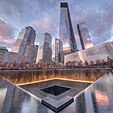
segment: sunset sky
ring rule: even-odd
[[[29,25],[33,27],[36,30],[37,34],[36,40],[35,44],[38,44],[42,34],[45,32],[49,32],[52,36],[53,38],[53,42],[54,42],[54,38],[58,38],[59,34],[59,30],[60,10],[60,2],[67,1],[69,4],[70,13],[76,40],[78,45],[78,48],[80,48],[79,40],[77,31],[76,27],[77,23],[79,23],[83,21],[85,21],[88,29],[91,35],[92,40],[94,44],[94,45],[106,42],[111,41],[113,40],[113,0],[0,0],[0,45],[3,45],[9,48],[11,48],[13,43],[14,43],[17,38],[19,31],[23,28]],[[53,49],[54,47],[54,43],[53,44]]]

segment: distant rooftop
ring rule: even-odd
[[[0,50],[8,51],[8,49],[4,46],[0,46]]]
[[[61,2],[60,7],[68,7],[68,3],[66,2]]]
[[[35,31],[36,32],[33,27],[29,26],[24,27],[27,29],[31,29]]]
[[[31,26],[27,26],[26,28],[30,28],[33,29]]]
[[[51,36],[51,34],[46,32],[45,31],[44,35],[48,35]]]

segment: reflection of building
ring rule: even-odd
[[[66,2],[60,4],[60,24],[59,39],[62,41],[63,45],[63,49],[68,48],[67,50],[71,50],[73,53],[73,51],[77,51],[77,47],[74,34],[72,25],[71,20],[70,14],[68,6],[68,3],[67,2],[65,3]]]
[[[94,46],[93,45],[93,44],[90,37],[87,27],[86,27],[84,22],[83,22],[79,24],[77,24],[77,27],[79,35],[82,48],[82,49],[86,49]]]
[[[20,32],[18,37],[11,50],[11,52],[7,52],[6,56],[5,54],[4,62],[14,62],[14,61],[18,63],[24,62],[27,63],[34,63],[36,62],[36,58],[38,49],[38,46],[34,45],[35,38],[36,34],[34,29],[31,27],[29,26],[21,30],[21,32]]]
[[[52,52],[51,48],[52,38],[50,34],[49,33],[45,33],[41,38],[39,45],[39,50],[38,51],[36,63],[38,63],[47,64],[52,62]]]
[[[108,96],[106,92],[102,92],[102,91],[97,90],[96,89],[95,94],[96,101],[98,105],[102,105],[109,106],[110,105],[110,101]]]
[[[55,60],[58,64],[59,60],[59,52],[63,50],[63,46],[62,42],[58,39],[56,37],[55,42]]]

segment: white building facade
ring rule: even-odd
[[[113,42],[109,42],[107,43],[95,46],[94,47],[82,50],[68,55],[65,55],[64,62],[65,63],[75,61],[80,62],[78,61],[82,61],[84,63],[86,61],[91,62],[89,61],[93,61],[95,63],[97,60],[102,61],[102,60],[107,61],[108,59],[108,57],[113,60]]]

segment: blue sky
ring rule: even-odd
[[[76,24],[85,21],[91,35],[92,40],[95,45],[107,42],[113,40],[113,0],[0,0],[0,45],[3,45],[9,48],[11,48],[17,37],[20,30],[25,27],[29,25],[33,27],[36,31],[37,33],[36,42],[35,42],[37,45],[41,36],[44,32],[48,32],[52,35],[54,43],[54,39],[54,38],[58,38],[59,34],[59,30],[60,10],[60,2],[66,1],[69,3],[69,7],[71,15],[72,22],[76,40],[78,44],[79,49],[80,47],[79,40],[77,31],[76,26]],[[54,44],[53,42],[53,47],[54,49]]]

